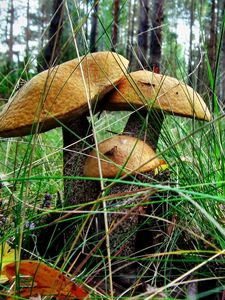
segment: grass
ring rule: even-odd
[[[124,257],[114,256],[113,252],[119,250],[122,245],[112,251],[112,259],[113,265],[128,264],[134,260],[143,267],[140,279],[152,286],[162,282],[161,291],[168,295],[172,293],[179,295],[184,292],[183,287],[187,287],[189,282],[210,278],[223,278],[223,272],[215,272],[217,266],[223,265],[224,233],[224,175],[223,171],[224,157],[222,152],[219,157],[213,150],[216,144],[219,149],[224,149],[224,144],[219,144],[222,139],[218,140],[215,131],[216,124],[220,123],[217,128],[223,128],[223,119],[207,124],[195,121],[193,130],[193,121],[177,117],[168,116],[163,126],[158,149],[170,166],[170,186],[164,186],[157,182],[152,184],[146,183],[132,182],[142,188],[155,188],[165,192],[156,197],[155,203],[167,204],[163,215],[158,216],[151,212],[146,216],[143,224],[138,224],[139,228],[135,228],[133,232],[145,230],[145,226],[151,227],[155,220],[162,219],[171,226],[171,235],[166,235],[156,248],[155,253],[145,256]],[[51,213],[58,216],[61,209],[56,208],[57,196],[57,190],[61,193],[63,200],[62,151],[61,129],[57,129],[39,136],[35,146],[28,138],[7,140],[1,142],[1,153],[2,169],[8,184],[1,189],[3,204],[1,210],[3,216],[10,218],[14,221],[4,225],[2,232],[2,240],[19,240],[18,228],[24,223],[23,236],[28,237],[33,236],[35,241],[39,229],[45,230],[45,224],[41,224],[43,217]],[[94,274],[101,269],[105,270],[105,278],[107,278],[107,258],[100,248],[85,265],[81,277],[92,284]],[[57,220],[58,224],[64,222],[67,228],[77,228],[70,242],[77,236],[81,236],[82,225],[85,221],[86,215],[73,215],[67,220]],[[97,120],[96,129],[107,127],[107,123],[113,123],[113,119],[118,121],[118,115],[103,115],[101,123]],[[53,198],[52,210],[39,211],[47,191]],[[74,261],[85,243],[76,242],[74,248],[70,249],[70,260]],[[34,245],[30,250],[29,257],[40,257]],[[117,121],[115,129],[110,127],[110,131],[121,132],[121,124]],[[97,257],[100,262],[94,267],[91,262]],[[35,228],[26,227],[26,223],[35,224]],[[99,140],[104,139],[109,133],[99,136]],[[150,200],[149,205],[154,205],[154,197]],[[62,251],[61,258],[65,255],[66,247]],[[134,296],[134,299],[142,299],[143,296]],[[118,213],[112,205],[111,212]],[[154,270],[153,276],[148,274],[150,270]],[[32,149],[32,160],[30,160],[29,153]],[[101,203],[102,199],[100,197],[96,203]],[[24,215],[20,215],[25,205]],[[97,209],[95,213],[103,211]],[[116,201],[110,198],[107,200]],[[147,191],[143,191],[144,196]],[[82,209],[82,206],[76,208]]]

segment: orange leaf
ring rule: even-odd
[[[39,294],[42,296],[55,295],[57,299],[65,299],[68,297],[75,297],[80,300],[81,300],[88,296],[88,292],[81,286],[77,285],[59,271],[54,269],[38,261],[24,260],[19,263],[19,275],[26,276],[31,276],[33,279],[33,283],[31,287],[22,288],[21,292],[21,296],[25,297],[34,296]],[[10,281],[13,281],[16,275],[16,262],[5,265],[3,269],[3,273],[8,277]]]

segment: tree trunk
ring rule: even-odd
[[[162,36],[162,27],[164,16],[164,0],[154,0],[154,4],[152,18],[153,19],[152,24],[153,29],[152,27],[150,42],[150,62],[149,64],[151,69],[157,73],[159,73],[160,69],[161,54]]]
[[[112,51],[115,51],[117,46],[118,40],[118,32],[119,16],[120,0],[114,0],[113,16],[113,20],[112,35]]]
[[[137,7],[137,1],[135,0],[131,8],[132,12],[131,23],[131,27],[129,37],[130,35],[129,50],[129,56],[127,56],[127,58],[129,61],[129,70],[130,72],[133,68],[136,69],[136,66],[134,62],[134,54],[133,56],[134,48],[133,50],[134,43],[135,25],[136,22],[135,22]]]
[[[194,16],[194,0],[191,0],[190,11],[190,27],[189,44],[189,57],[188,68],[188,72],[189,78],[188,82],[192,87],[192,77],[191,75],[192,71],[193,55],[192,51],[193,45],[192,41],[193,37],[193,32]]]
[[[39,52],[41,52],[43,48],[44,43],[44,39],[43,34],[45,29],[46,17],[46,3],[42,2],[39,1],[38,14],[39,19],[38,26],[38,36],[41,37],[39,43]],[[41,70],[42,69],[38,70],[41,71]]]
[[[29,53],[29,48],[30,32],[30,0],[27,0],[27,4],[26,13],[27,22],[25,31],[26,35],[25,33],[26,52],[26,59],[28,59]]]
[[[215,4],[215,0],[212,0],[211,5],[211,17],[210,30],[210,34],[208,48],[208,57],[211,68],[212,73],[213,75],[215,70],[216,52],[216,39],[217,41],[216,32],[216,19]]]
[[[91,25],[90,42],[90,51],[93,52],[97,52],[97,46],[96,42],[97,38],[97,33],[98,17],[97,19],[98,14],[99,4],[99,0],[95,0],[94,2],[94,6],[93,11],[91,18]]]
[[[204,91],[205,93],[205,87],[206,83],[204,79],[207,75],[205,76],[206,69],[206,65],[204,59],[201,64],[200,64],[198,69],[197,70],[197,92],[201,95]],[[204,6],[203,1],[200,1],[199,6],[199,17],[202,18],[203,16]],[[202,45],[203,43],[202,37],[203,36],[199,35],[199,45]],[[201,53],[199,53],[199,57],[198,60],[202,60]]]
[[[131,14],[132,6],[132,0],[129,0],[128,4],[128,8],[127,25],[127,36],[126,53],[126,58],[129,60],[131,48],[131,42],[130,44],[131,38],[131,28],[132,12]]]
[[[138,58],[139,60],[137,65],[137,69],[140,69],[147,68],[148,64],[147,56],[148,48],[148,38],[149,32],[148,34],[149,26],[148,18],[149,12],[149,0],[140,0],[140,11],[139,20],[138,39]]]
[[[60,53],[60,40],[62,32],[63,26],[63,21],[64,1],[62,0],[54,0],[53,5],[53,15],[50,23],[49,32],[49,40],[47,46],[45,47],[44,54],[44,60],[43,64],[40,68],[39,66],[39,71],[47,69],[56,64],[59,59]]]
[[[8,47],[8,60],[10,64],[13,63],[13,49],[14,39],[13,28],[15,15],[14,14],[14,5],[13,0],[10,1],[9,16],[9,30]]]

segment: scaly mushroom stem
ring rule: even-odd
[[[83,176],[84,163],[87,157],[87,153],[92,149],[94,142],[93,136],[91,133],[91,127],[85,114],[84,116],[78,118],[72,123],[64,123],[63,130],[63,141],[64,145],[63,158],[64,162],[63,175],[65,176],[72,177],[71,179],[67,178],[64,181],[64,209],[74,207],[74,209],[87,210],[87,212],[90,208],[89,202],[97,199],[100,191],[98,186],[98,182],[87,180],[74,179],[75,176]],[[88,216],[83,214],[79,220],[69,221],[68,223],[65,218],[62,223],[55,222],[57,223],[55,225],[47,226],[45,230],[40,232],[39,236],[40,244],[38,247],[39,252],[46,257],[52,257],[58,255],[64,249],[69,249],[69,243],[76,239],[75,232],[79,232],[79,228]],[[46,224],[54,222],[59,216],[54,214],[49,217],[45,222]],[[93,230],[90,230],[89,236],[93,234]],[[51,238],[51,243],[49,243],[49,238]],[[65,217],[65,215],[61,215],[61,217]],[[82,242],[80,237],[79,241]]]
[[[84,168],[84,163],[87,158],[87,154],[92,150],[94,143],[93,135],[91,133],[91,128],[90,124],[87,119],[85,115],[81,117],[76,119],[76,121],[66,124],[66,127],[63,127],[63,141],[65,150],[64,151],[64,176],[83,176]],[[67,179],[64,181],[65,201],[65,206],[77,205],[87,203],[94,200],[98,197],[99,190],[96,189],[96,182],[89,180],[71,179]]]
[[[86,116],[82,116],[75,121],[67,124],[63,129],[64,155],[64,176],[84,176],[84,164],[88,154],[94,145],[94,140],[90,124],[88,121]],[[88,203],[97,199],[101,191],[99,188],[99,184],[97,181],[76,179],[64,179],[65,203],[65,207],[75,205],[76,208],[89,211],[94,205],[88,205]],[[95,219],[88,214],[84,217],[84,222],[88,217],[89,219],[86,226],[83,231],[83,238],[89,239],[86,245],[87,246],[92,243],[95,243],[99,238],[96,230]],[[90,247],[85,247],[85,251],[91,250]],[[79,226],[82,226],[81,221],[79,221]],[[71,238],[70,233],[66,238]],[[90,223],[92,225],[88,228]]]
[[[151,146],[153,150],[156,150],[159,137],[164,118],[164,113],[159,111],[153,110],[150,112],[145,111],[147,110],[142,110],[131,114],[127,123],[124,129],[124,132],[128,134],[139,138],[144,141]]]
[[[143,111],[138,111],[130,116],[128,121],[125,127],[124,131],[128,133],[138,137],[143,140],[148,144],[151,145],[152,149],[156,150],[162,126],[164,119],[164,112],[153,110],[149,112]],[[140,251],[146,248],[149,248],[149,252],[154,252],[154,245],[160,241],[154,237],[159,234],[159,229],[163,235],[163,230],[165,226],[164,222],[155,220],[151,221],[151,229],[147,228],[141,233],[137,233],[135,247],[134,251]],[[166,209],[165,206],[160,203],[156,204],[148,205],[145,212],[147,214],[154,214],[160,217],[164,214]],[[157,180],[152,172],[148,172],[141,180],[142,182],[151,183],[156,182]],[[167,170],[164,175],[160,180],[159,184],[165,184],[169,179],[169,173]],[[139,216],[135,216],[138,218],[137,224],[145,223],[146,217]],[[158,232],[154,234],[154,228]]]

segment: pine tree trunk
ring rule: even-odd
[[[113,16],[113,20],[112,35],[112,51],[115,51],[117,46],[118,40],[118,32],[119,16],[120,0],[114,0]]]
[[[134,49],[133,50],[134,44],[134,40],[135,28],[136,22],[135,22],[137,7],[137,1],[135,0],[131,8],[132,12],[131,22],[130,37],[130,43],[129,47],[130,51],[129,52],[129,56],[127,56],[127,58],[129,61],[129,70],[136,69],[136,66],[134,60],[134,53],[133,55]]]
[[[39,71],[47,69],[52,66],[56,64],[60,54],[60,40],[62,32],[63,26],[63,15],[64,1],[62,0],[54,0],[53,5],[53,11],[52,18],[50,23],[49,32],[49,40],[44,52],[44,62],[40,69],[40,67],[39,66]]]
[[[220,83],[221,89],[220,87],[221,93],[221,102],[222,110],[225,111],[225,79],[225,33],[224,31],[223,42],[222,49],[222,53],[221,70],[222,77],[221,80],[221,85]],[[222,12],[223,10],[222,16],[222,20],[223,20],[225,12],[225,0],[223,2],[223,6]]]
[[[212,72],[213,75],[215,70],[216,52],[216,19],[215,4],[215,0],[212,0],[211,5],[211,16],[210,31],[210,35],[208,47],[208,57]]]
[[[132,16],[131,12],[132,8],[132,0],[129,0],[128,4],[128,8],[127,25],[127,37],[126,54],[126,58],[129,60],[131,48],[130,42],[131,38],[131,20]]]
[[[30,27],[29,29],[30,25],[30,0],[27,0],[26,16],[27,20],[26,29],[26,37],[25,35],[26,41],[25,40],[26,44],[26,59],[28,59],[29,53],[29,48],[30,32]]]
[[[91,25],[90,42],[90,51],[93,52],[97,52],[97,46],[96,42],[97,38],[97,30],[98,20],[97,18],[99,6],[99,0],[95,0],[93,11],[91,18]]]
[[[188,81],[191,86],[192,84],[192,76],[190,75],[192,72],[193,55],[192,51],[193,45],[192,41],[193,37],[193,32],[194,16],[194,0],[191,0],[190,13],[190,28],[189,45],[189,54],[188,71],[189,79]]]
[[[199,57],[199,61],[202,60],[201,64],[200,64],[198,69],[197,70],[197,90],[200,95],[204,92],[205,88],[205,82],[204,78],[207,76],[204,76],[206,67],[206,63],[205,65],[204,61],[201,56],[202,55],[200,52]],[[200,1],[199,8],[199,17],[202,18],[204,9],[202,1]],[[203,41],[202,42],[202,37],[203,36],[199,35],[199,45],[202,45]]]
[[[13,51],[14,37],[13,28],[15,15],[14,14],[14,5],[13,0],[10,1],[9,16],[9,30],[8,47],[8,60],[10,64],[13,63]]]
[[[148,34],[149,26],[148,18],[149,10],[149,0],[140,0],[140,11],[139,20],[138,39],[138,58],[139,60],[137,65],[137,69],[140,69],[147,68],[148,64],[147,56],[148,48],[148,38],[149,32]]]
[[[150,45],[150,62],[149,64],[151,69],[155,71],[157,73],[159,73],[160,67],[161,55],[162,35],[162,27],[164,16],[164,0],[154,0],[154,4],[152,18],[152,25],[153,27],[151,32]]]

